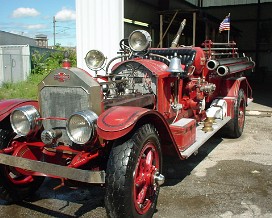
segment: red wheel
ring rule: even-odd
[[[152,217],[155,210],[160,186],[164,181],[164,177],[160,174],[162,166],[161,153],[159,138],[154,127],[148,124],[147,124],[136,130],[130,139],[123,141],[115,142],[111,152],[107,167],[105,204],[107,212],[110,217]]]
[[[42,183],[44,179],[44,177],[39,177],[27,175],[22,172],[26,172],[25,171],[21,169],[9,166],[4,165],[0,165],[0,197],[4,200],[11,202],[16,202],[21,201],[28,197],[32,194],[39,188]],[[9,131],[0,129],[0,149],[2,149],[8,147],[10,142],[12,139],[14,135]]]
[[[246,102],[246,98],[243,90],[241,88],[239,91],[237,100],[234,106],[234,118],[228,122],[227,129],[226,129],[228,136],[230,136],[232,138],[238,138],[242,135],[244,127],[245,121],[245,114]]]
[[[157,185],[154,179],[155,174],[158,172],[159,166],[159,155],[158,151],[153,143],[149,142],[143,147],[143,148],[138,159],[138,162],[136,166],[134,178],[134,204],[136,209],[139,214],[144,214],[149,210],[152,205],[153,199],[153,195],[154,197],[157,187]]]
[[[237,110],[238,110],[237,112],[237,116],[238,124],[237,124],[240,132],[242,132],[244,127],[245,119],[245,102],[244,98],[240,98],[242,99],[239,102],[239,104]]]

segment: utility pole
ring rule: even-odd
[[[53,32],[54,44],[54,48],[55,46],[56,42],[55,44],[56,36],[56,20],[54,15],[53,20]]]

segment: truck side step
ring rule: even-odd
[[[216,124],[213,124],[213,131],[208,132],[204,132],[202,129],[204,125],[203,123],[197,126],[196,129],[196,141],[190,146],[187,149],[180,152],[181,156],[185,159],[186,159],[199,149],[198,148],[202,145],[212,136],[228,122],[231,118],[229,117],[225,117],[223,120],[219,119],[215,119]]]

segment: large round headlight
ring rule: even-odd
[[[103,53],[97,50],[90,50],[87,54],[85,58],[86,65],[87,65],[89,69],[94,70],[99,70],[103,65],[105,61],[105,57]]]
[[[132,50],[137,52],[144,51],[150,46],[151,38],[150,34],[147,31],[143,30],[134,30],[130,35],[128,39],[129,45]]]
[[[33,106],[32,106],[28,105],[30,106],[25,106],[18,108],[17,108],[11,113],[10,117],[11,125],[15,133],[20,136],[26,136],[31,134],[35,132],[40,129],[41,125],[41,121],[38,121],[36,120],[40,118],[40,115],[36,108]]]
[[[70,116],[70,117],[67,122],[67,133],[69,137],[74,143],[79,144],[84,144],[91,140],[94,137],[96,129],[96,121],[98,117],[94,112],[89,110],[87,110],[83,111],[77,112]]]

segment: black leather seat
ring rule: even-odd
[[[196,52],[196,50],[188,48],[169,48],[165,49],[150,49],[148,50],[148,54],[154,54],[163,56],[171,60],[171,58],[173,58],[176,52],[178,58],[180,58],[181,62],[181,64],[185,65],[185,69],[184,70],[186,74],[188,69],[193,63],[195,58]],[[163,62],[168,65],[169,65],[169,61],[168,60],[157,56],[153,56],[151,55],[144,58],[146,58]]]

